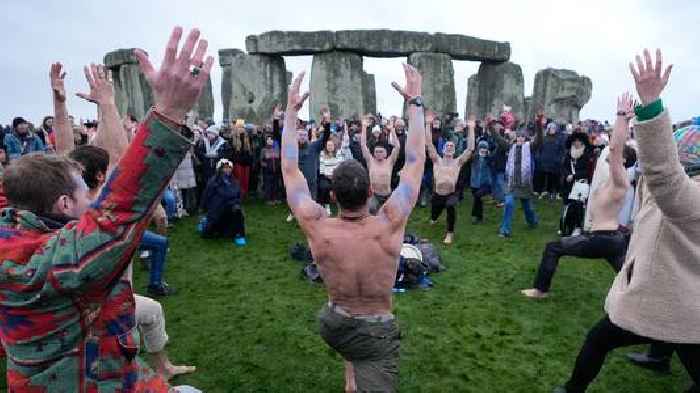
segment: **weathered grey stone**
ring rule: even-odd
[[[263,55],[247,55],[240,51],[226,50],[223,54],[220,50],[220,63],[222,67],[222,83],[221,88],[224,111],[223,118],[231,121],[237,118],[241,118],[252,123],[261,124],[270,119],[272,108],[275,104],[285,105],[287,96],[288,78],[284,60],[281,56]]]
[[[532,104],[533,100],[533,96],[528,96],[524,98],[524,118],[526,122],[528,122],[534,119],[534,114]]]
[[[592,83],[590,79],[571,70],[548,68],[537,72],[535,79],[533,97],[533,108],[542,108],[546,116],[560,123],[573,123],[579,121],[579,114],[582,107],[589,101],[592,91]]]
[[[419,71],[422,76],[422,94],[424,98],[426,108],[439,113],[444,114],[450,112],[456,112],[456,103],[454,81],[454,70],[451,57],[447,54],[439,53],[419,52],[411,54],[408,58],[408,63],[414,66]]]
[[[318,118],[321,108],[327,106],[334,117],[349,118],[356,115],[360,115],[364,110],[363,97],[363,80],[362,57],[356,54],[348,52],[335,52],[316,54],[313,58],[310,82],[310,108],[309,117],[313,119]]]
[[[519,123],[525,119],[524,106],[524,81],[521,68],[520,66],[511,62],[498,64],[482,63],[479,68],[478,75],[478,95],[476,117],[482,118],[489,113],[497,117],[502,111],[504,104],[511,107],[513,113]]]
[[[111,70],[113,79],[115,100],[119,111],[122,116],[128,113],[134,115],[138,120],[142,119],[154,103],[150,86],[141,72],[136,58],[133,54],[133,49],[122,49],[107,53],[103,60],[105,66]],[[212,118],[214,110],[214,104],[211,86],[211,79],[208,79],[207,83],[198,102],[193,111],[201,117]]]
[[[246,37],[246,50],[252,54],[307,55],[336,50],[353,52],[361,55],[377,57],[404,57],[416,52],[432,52],[448,54],[457,60],[467,60],[497,62],[507,61],[510,57],[510,44],[506,42],[491,41],[463,35],[406,31],[378,29],[374,30],[354,30],[301,32],[297,31],[273,31]]]
[[[371,113],[373,114],[377,112],[376,103],[376,91],[375,78],[374,74],[370,74],[363,72],[363,85],[362,83],[363,97],[364,113]]]
[[[473,74],[468,78],[467,95],[464,117],[463,118],[467,118],[469,114],[475,114],[479,113],[478,105],[479,89],[479,83],[478,74]]]
[[[286,72],[287,85],[290,86],[293,81],[293,73],[289,71]]]
[[[251,35],[246,37],[246,49],[249,54],[301,55],[312,55],[320,52],[324,52],[333,50],[335,46],[335,34],[331,31],[314,31],[310,32],[292,31],[271,31],[258,35]]]

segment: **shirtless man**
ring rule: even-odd
[[[347,160],[336,168],[333,175],[332,194],[341,209],[337,218],[328,218],[324,208],[313,201],[304,177],[297,164],[299,154],[295,128],[298,113],[306,96],[300,96],[299,90],[304,74],[298,76],[290,88],[282,144],[282,168],[288,203],[307,238],[329,294],[329,301],[320,314],[320,333],[324,340],[346,360],[345,369],[346,392],[392,392],[397,389],[400,332],[392,311],[392,292],[406,223],[418,197],[425,159],[424,124],[421,91],[421,76],[412,66],[404,65],[407,84],[403,93],[412,99],[408,100],[409,132],[406,149],[406,164],[402,172],[400,184],[375,217],[369,214],[368,201],[372,194],[368,172],[357,160]]]
[[[392,146],[392,153],[387,157],[387,147],[383,144],[376,144],[373,148],[373,155],[367,145],[367,129],[370,123],[369,116],[364,116],[362,120],[362,126],[360,134],[362,154],[368,168],[372,195],[369,204],[369,210],[370,214],[375,215],[388,199],[392,193],[391,184],[392,172],[400,151],[400,147],[394,127],[391,131],[389,141]]]
[[[435,224],[437,219],[445,208],[447,209],[447,232],[444,241],[445,244],[451,244],[453,240],[456,217],[455,207],[459,201],[459,194],[456,190],[456,186],[461,168],[470,158],[474,150],[475,138],[475,118],[471,115],[467,123],[468,130],[468,138],[467,147],[463,153],[458,157],[454,157],[456,149],[455,143],[451,141],[445,142],[443,158],[439,156],[431,138],[430,131],[426,131],[426,145],[429,156],[433,162],[434,188],[431,204],[432,204],[431,215],[431,224]],[[431,115],[427,115],[427,122],[432,122]]]
[[[592,226],[591,231],[578,236],[566,237],[547,244],[534,283],[534,288],[522,290],[522,294],[530,298],[543,298],[548,296],[552,278],[556,271],[561,256],[576,256],[580,258],[594,259],[605,258],[613,269],[618,273],[623,263],[627,248],[627,243],[624,235],[619,229],[618,215],[624,203],[626,193],[630,185],[624,164],[625,160],[623,153],[629,134],[629,123],[634,114],[634,101],[628,92],[618,98],[617,115],[608,156],[610,176],[604,183],[593,192],[591,204]]]

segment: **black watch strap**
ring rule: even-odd
[[[423,105],[423,100],[422,96],[416,96],[408,100],[408,105],[414,105],[418,107],[422,107]]]

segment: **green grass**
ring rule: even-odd
[[[479,226],[470,225],[470,200],[458,207],[457,240],[451,247],[443,247],[444,214],[437,226],[428,225],[428,209],[416,209],[407,229],[438,244],[448,270],[433,277],[436,287],[429,291],[415,291],[395,296],[395,311],[402,329],[400,392],[549,392],[567,379],[587,331],[603,316],[603,303],[614,274],[605,262],[564,258],[553,283],[552,297],[542,301],[525,300],[517,291],[530,287],[545,243],[556,236],[558,204],[537,203],[542,225],[536,230],[526,229],[521,209],[516,210],[513,239],[498,239],[496,231],[502,210],[486,207],[486,223]],[[322,287],[300,280],[300,265],[288,258],[288,246],[303,239],[297,225],[285,223],[286,209],[255,203],[246,205],[249,246],[239,250],[228,240],[202,240],[194,233],[195,218],[181,220],[172,231],[166,278],[180,292],[163,300],[170,339],[169,351],[173,361],[197,365],[196,374],[176,379],[174,384],[190,384],[209,392],[341,392],[343,387],[342,360],[319,338],[316,314],[327,297]],[[613,352],[589,392],[680,392],[691,383],[678,360],[673,360],[673,376],[659,376],[628,364],[623,356],[630,348]],[[136,266],[137,292],[144,292],[147,275]]]

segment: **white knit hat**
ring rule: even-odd
[[[223,158],[225,159],[220,159],[217,163],[216,168],[218,171],[221,167],[221,166],[225,165],[233,167],[233,166],[232,162],[227,159]]]

